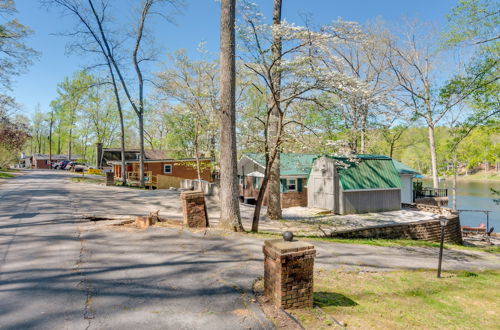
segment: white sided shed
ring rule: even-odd
[[[402,182],[401,197],[401,203],[413,203],[414,199],[413,178],[421,178],[422,176],[420,173],[406,165],[394,159],[393,160],[394,165],[399,174],[400,178]]]
[[[313,164],[308,180],[308,207],[326,209],[338,214],[348,214],[389,211],[401,209],[401,190],[402,184],[397,171],[390,157],[379,155],[356,155],[351,157],[329,156],[323,156],[316,159]]]

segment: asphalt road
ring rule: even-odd
[[[179,196],[174,193],[109,187],[69,182],[67,172],[25,171],[23,175],[0,184],[0,329],[266,329],[272,327],[253,298],[252,283],[263,273],[262,252],[263,239],[240,234],[230,234],[217,231],[198,232],[169,228],[151,228],[144,230],[110,226],[108,222],[91,222],[82,219],[81,213],[143,214],[160,207],[162,216],[178,215]],[[436,248],[396,247],[392,248],[363,245],[337,244],[314,242],[317,249],[316,269],[344,268],[350,270],[382,271],[403,268],[410,269],[435,268],[437,257]],[[461,269],[475,270],[500,268],[500,257],[487,253],[446,250],[445,255],[444,270]]]
[[[251,288],[253,282],[262,272],[257,261],[245,250],[234,245],[239,243],[215,236],[210,238],[174,230],[149,230],[132,233],[126,230],[113,230],[79,219],[78,202],[72,197],[71,186],[65,175],[41,171],[30,171],[0,186],[0,329],[229,329],[264,329],[273,327],[253,300]]]

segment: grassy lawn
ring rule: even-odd
[[[83,177],[72,177],[70,180],[74,182],[85,183],[95,183],[99,184],[104,182],[104,180],[103,179],[91,178],[85,177],[81,176]]]
[[[4,170],[0,170],[0,178],[10,178],[15,177],[15,175],[8,173],[2,171]]]
[[[481,171],[467,176],[463,175],[458,177],[458,180],[466,181],[469,180],[485,180],[500,181],[500,174],[496,173],[491,173],[485,174],[484,171]]]
[[[378,273],[360,272],[345,272],[337,271],[315,271],[315,292],[314,296],[315,306],[320,308],[297,310],[293,310],[292,314],[299,319],[306,329],[317,329],[330,328],[335,322],[332,318],[344,324],[351,329],[497,329],[500,322],[500,272],[482,272],[478,273],[462,272],[455,273],[447,272],[443,274],[444,278],[437,279],[435,271],[402,271]]]
[[[297,235],[297,239],[303,239],[313,241],[319,241],[335,243],[354,244],[360,244],[376,246],[404,246],[427,247],[439,247],[439,243],[419,240],[391,239],[351,239],[337,238],[319,237],[303,236]],[[452,249],[476,251],[480,251],[494,253],[500,253],[500,246],[496,245],[484,247],[479,247],[467,246],[452,244],[444,244],[444,249]],[[282,234],[266,232],[260,232],[257,234],[249,233],[249,234],[263,237],[276,238],[280,238]]]

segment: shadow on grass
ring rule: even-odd
[[[321,291],[323,292],[315,292],[313,296],[314,304],[320,307],[337,306],[341,306],[345,307],[352,306],[356,306],[359,304],[343,294],[331,292],[327,292]]]

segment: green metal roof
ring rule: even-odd
[[[357,155],[350,158],[335,156],[328,156],[346,164],[347,168],[339,167],[339,177],[343,190],[372,189],[402,188],[402,184],[400,179],[399,174],[394,165],[391,158],[383,155]]]
[[[418,175],[421,174],[414,169],[394,159],[392,160],[397,171],[402,174],[414,174]]]
[[[283,176],[307,176],[309,173],[312,166],[313,161],[319,155],[315,154],[284,153],[280,153],[280,174]],[[264,153],[246,153],[244,155],[250,158],[265,168],[265,158]]]

